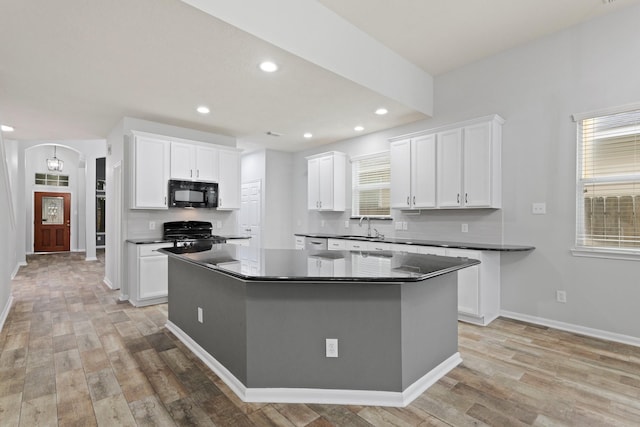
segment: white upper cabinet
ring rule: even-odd
[[[494,175],[499,166],[500,152],[494,146],[495,142],[493,136],[494,131],[492,123],[482,123],[475,125],[464,127],[463,172],[464,203],[466,207],[500,207],[501,203],[500,187],[495,188],[494,181],[500,181],[500,175]],[[497,152],[498,156],[494,158]]]
[[[390,144],[391,170],[391,207],[402,209],[435,208],[436,204],[436,134],[418,136],[414,138],[395,141]]]
[[[501,208],[501,128],[504,121],[497,114],[414,134],[410,136],[394,138],[390,142],[391,158],[391,202],[393,208],[406,209],[418,209]]]
[[[220,149],[218,153],[219,169],[219,187],[218,210],[227,210],[240,209],[241,200],[240,199],[241,191],[240,160],[240,152],[235,150],[226,150]]]
[[[438,171],[437,183],[438,199],[438,207],[446,208],[462,206],[461,192],[462,176],[462,129],[452,129],[438,134],[438,159],[437,163]]]
[[[330,152],[308,157],[308,210],[331,211],[345,211],[346,183],[346,154],[337,152]]]
[[[210,181],[217,182],[219,178],[218,169],[218,149],[189,143],[177,142],[171,142],[171,179],[195,180]]]
[[[132,166],[133,186],[131,196],[131,209],[168,209],[167,199],[168,183],[170,163],[170,143],[166,140],[133,132],[131,152],[132,156]]]

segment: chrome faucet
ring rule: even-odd
[[[370,217],[366,216],[362,216],[360,219],[359,224],[361,228],[362,226],[362,222],[365,218],[367,221],[368,226],[367,235],[369,237],[371,237],[371,226]]]

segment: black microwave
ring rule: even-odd
[[[218,204],[218,183],[192,181],[174,180],[169,180],[169,207],[209,208],[217,208]]]

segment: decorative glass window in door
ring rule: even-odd
[[[64,201],[63,197],[42,197],[42,220],[43,224],[55,225],[59,225],[64,223]]]

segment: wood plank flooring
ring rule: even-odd
[[[104,273],[103,255],[98,262],[85,262],[82,254],[32,255],[12,283],[15,301],[0,337],[0,426],[215,426],[463,426],[640,426],[640,348],[595,339],[506,319],[498,319],[485,328],[459,323],[459,345],[464,362],[405,408],[394,408],[306,404],[247,404],[239,400],[225,384],[164,328],[167,312],[167,305],[138,308],[117,301],[118,293],[102,285]]]

